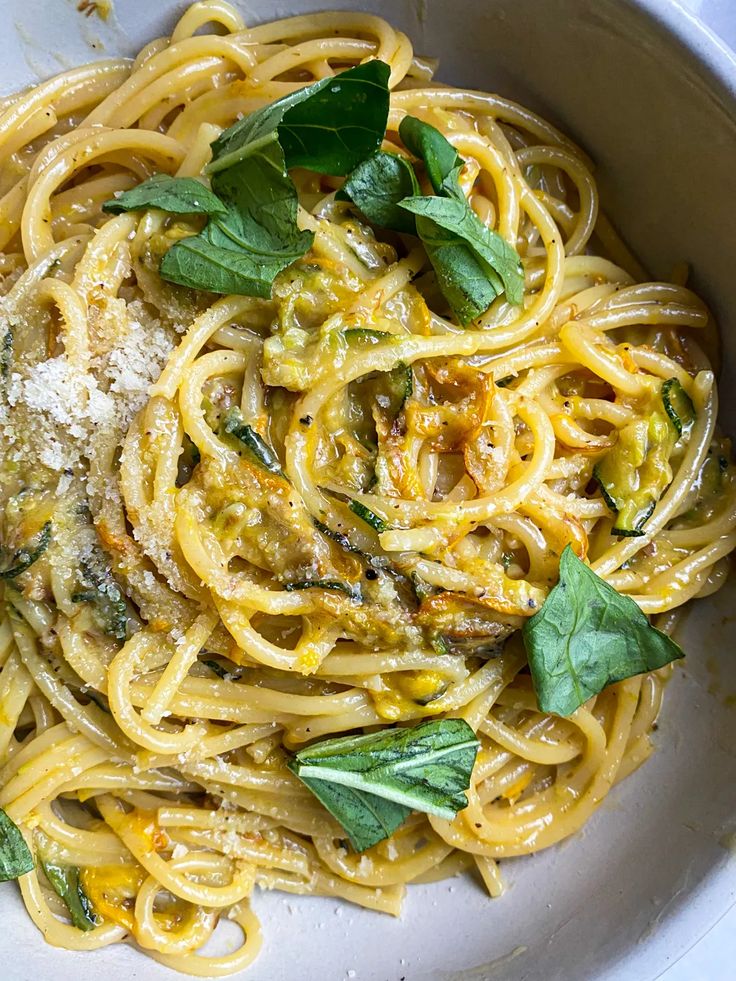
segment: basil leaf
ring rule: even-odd
[[[388,729],[366,735],[340,737],[319,742],[298,752],[289,764],[292,770],[325,805],[343,826],[355,848],[362,850],[390,835],[412,809],[452,820],[457,812],[467,806],[466,792],[479,745],[477,738],[466,722],[460,719],[431,720],[410,728]]]
[[[213,158],[206,170],[212,174],[213,191],[225,207],[211,213],[211,220],[201,234],[180,240],[167,252],[160,265],[160,276],[174,283],[211,292],[269,297],[273,281],[278,273],[307,252],[313,241],[313,233],[297,229],[298,197],[287,170],[299,165],[323,173],[343,175],[379,146],[384,134],[388,111],[388,66],[379,61],[371,61],[302,89],[244,118],[224,132],[212,145]]]
[[[674,641],[651,625],[634,600],[619,593],[600,578],[579,559],[569,544],[561,554],[559,582],[552,590],[540,611],[526,622],[522,632],[538,702],[542,711],[567,716],[608,685],[635,675],[651,671],[685,655]]]
[[[297,227],[298,198],[293,182],[286,172],[282,153],[278,144],[271,144],[263,152],[247,158],[239,164],[213,176],[213,187],[228,204],[227,215],[214,217],[211,223],[215,225],[231,245],[265,257],[298,257],[304,254],[312,244],[313,234]]]
[[[269,257],[234,247],[230,239],[209,224],[202,234],[182,239],[171,248],[162,259],[159,270],[161,277],[169,281],[192,288],[223,294],[236,294],[270,298],[273,279],[299,256]]]
[[[128,211],[155,208],[168,212],[179,214],[192,214],[196,213],[210,215],[225,213],[226,207],[213,192],[201,182],[191,177],[179,178],[163,174],[157,174],[133,189],[126,191],[114,198],[103,203],[102,210],[107,213],[118,214]]]
[[[360,852],[389,837],[404,822],[411,812],[411,808],[385,799],[379,796],[323,780],[299,776],[302,781],[345,830],[355,851]]]
[[[52,863],[42,861],[41,866],[50,884],[68,908],[72,924],[79,929],[86,932],[95,928],[100,922],[79,880],[79,869],[72,866],[62,866]]]
[[[473,212],[459,184],[463,160],[442,134],[432,126],[414,117],[405,116],[400,125],[399,134],[407,149],[423,161],[436,196],[414,195],[400,202],[399,207],[415,215],[417,233],[422,240],[434,269],[441,290],[458,320],[465,325],[483,313],[497,296],[504,292],[509,302],[520,305],[523,298],[524,277],[520,259],[515,249],[497,233],[487,228]]]
[[[418,196],[402,201],[401,207],[417,216],[429,219],[434,225],[433,232],[437,228],[468,245],[483,268],[489,281],[498,294],[504,290],[509,303],[520,304],[523,298],[524,277],[519,254],[498,233],[488,228],[475,214],[466,199],[432,196]],[[417,226],[421,233],[425,226]]]
[[[429,178],[437,194],[442,193],[444,181],[454,169],[461,167],[463,161],[454,148],[439,130],[415,117],[405,116],[399,125],[399,135],[406,148],[415,156],[423,161]]]
[[[0,881],[7,881],[15,879],[30,871],[34,868],[33,858],[20,830],[8,816],[2,808],[0,808]]]
[[[313,241],[313,233],[297,229],[296,218],[298,204],[296,190],[284,167],[283,158],[279,144],[271,144],[259,155],[246,160],[213,178],[213,186],[227,203],[226,213],[212,218],[201,234],[180,240],[165,255],[160,266],[160,274],[168,280],[191,287],[219,293],[235,293],[268,298],[276,275],[307,252]]]
[[[415,219],[399,206],[400,201],[421,193],[413,168],[407,159],[396,154],[378,151],[354,169],[336,196],[338,200],[350,199],[370,222],[388,229],[416,235]]]
[[[437,282],[453,313],[461,325],[465,326],[485,312],[501,291],[502,285],[497,277],[490,279],[487,268],[476,256],[472,250],[459,235],[447,231],[427,218],[419,217],[416,222],[418,232],[437,277]]]
[[[212,160],[206,169],[211,173],[226,169],[275,142],[280,143],[286,168],[304,167],[317,172],[340,176],[347,174],[364,158],[378,149],[385,133],[389,103],[388,79],[390,67],[380,60],[372,60],[294,92],[242,119],[226,130],[212,144]]]

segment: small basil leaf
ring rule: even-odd
[[[163,174],[157,174],[136,187],[119,195],[103,203],[102,210],[107,213],[118,214],[129,211],[153,208],[177,214],[192,214],[196,213],[210,215],[220,214],[226,211],[225,206],[213,192],[201,182],[192,177],[178,178]]]
[[[72,866],[61,866],[54,863],[42,861],[41,863],[44,873],[50,884],[68,908],[72,925],[85,932],[93,929],[101,923],[79,881],[79,869]]]
[[[466,722],[460,719],[443,719],[426,722],[413,727],[389,729],[366,735],[341,737],[321,741],[298,752],[288,765],[323,802],[340,822],[357,847],[364,848],[389,835],[402,819],[397,807],[429,813],[450,820],[467,805],[466,792],[479,745],[477,738]],[[351,795],[326,788],[330,785],[350,790]]]
[[[460,236],[448,232],[429,219],[419,217],[417,221],[417,230],[436,275],[439,287],[459,323],[464,326],[485,312],[503,287],[497,277],[490,279],[487,269]]]
[[[578,558],[569,544],[561,554],[559,582],[552,590],[540,611],[525,623],[522,634],[539,706],[542,711],[567,716],[608,685],[635,675],[655,670],[685,655],[676,643],[651,625],[634,600],[619,593],[600,578]]]
[[[519,304],[523,298],[524,277],[519,254],[498,233],[488,228],[475,214],[465,199],[450,198],[435,196],[418,196],[402,201],[401,207],[417,216],[428,219],[445,232],[462,240],[473,252],[481,264],[492,285],[498,292],[499,280],[509,302]]]
[[[345,830],[354,850],[360,852],[391,836],[398,827],[404,822],[411,812],[411,808],[363,791],[318,779],[299,777],[302,781]]]
[[[412,116],[404,116],[399,127],[399,135],[406,148],[415,156],[423,161],[428,175],[436,193],[441,193],[443,183],[451,172],[462,165],[462,160],[454,148],[436,128]]]
[[[20,830],[8,816],[2,808],[0,808],[0,881],[7,881],[15,879],[30,871],[34,868],[33,858]]]
[[[226,169],[274,142],[279,141],[287,168],[304,167],[317,172],[340,176],[347,174],[364,158],[378,149],[385,133],[389,102],[388,80],[390,67],[380,60],[372,60],[301,89],[251,114],[224,131],[212,145],[212,160],[206,169],[212,173]]]
[[[379,151],[358,165],[352,172],[336,197],[340,199],[350,198],[367,219],[374,224],[400,232],[416,234],[415,219],[398,205],[403,199],[421,193],[413,168],[407,159],[396,154]]]

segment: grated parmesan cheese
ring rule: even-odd
[[[0,409],[0,428],[8,458],[15,461],[37,461],[52,471],[61,474],[56,493],[63,494],[71,484],[71,470],[81,464],[84,458],[94,459],[96,446],[125,432],[136,413],[145,405],[151,385],[157,380],[177,341],[176,329],[162,326],[159,318],[149,317],[142,301],[135,300],[126,305],[121,301],[115,336],[106,340],[101,351],[93,355],[89,372],[70,362],[65,353],[33,365],[18,362],[8,378],[6,397]],[[117,498],[118,487],[88,487],[89,491]]]

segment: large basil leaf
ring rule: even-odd
[[[389,103],[388,79],[390,67],[380,60],[372,60],[294,92],[244,118],[223,132],[212,144],[212,160],[207,169],[211,173],[223,170],[277,142],[280,146],[286,168],[299,167],[337,176],[344,175],[380,146],[385,132]]]
[[[0,810],[0,881],[7,881],[15,879],[33,869],[34,863],[31,853],[19,829],[1,807]]]
[[[674,641],[651,625],[634,600],[617,592],[579,559],[568,544],[561,556],[559,582],[552,590],[540,611],[527,621],[523,629],[523,638],[539,706],[542,711],[567,716],[608,685],[635,675],[655,670],[685,654]]]
[[[426,722],[410,728],[394,728],[366,735],[341,737],[320,742],[298,752],[288,765],[341,823],[356,850],[362,850],[389,836],[413,809],[452,820],[457,812],[467,806],[466,792],[479,744],[471,728],[462,719],[443,719]]]
[[[106,213],[117,214],[129,211],[153,208],[177,214],[199,214],[213,215],[225,213],[227,209],[221,200],[207,187],[200,181],[190,177],[180,178],[162,174],[157,174],[136,187],[104,203],[101,208]]]

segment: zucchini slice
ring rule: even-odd
[[[622,536],[640,536],[644,534],[642,529],[672,478],[672,472],[669,461],[675,445],[681,437],[688,437],[696,416],[692,402],[676,378],[670,378],[662,384],[660,399],[654,400],[648,417],[635,420],[620,431],[615,445],[595,466],[593,475],[598,483],[607,506],[617,515],[612,534]]]
[[[240,411],[236,408],[230,408],[222,420],[221,429],[222,433],[233,437],[242,443],[249,452],[250,456],[263,468],[273,474],[285,478],[280,462],[275,452],[257,431],[243,421]]]
[[[52,523],[48,520],[43,526],[36,537],[35,543],[24,546],[17,550],[12,556],[7,567],[0,570],[0,579],[7,580],[14,579],[33,565],[47,549],[51,540]]]
[[[342,592],[353,599],[359,598],[359,590],[349,584],[339,580],[316,580],[304,580],[296,581],[285,584],[284,589],[289,592],[312,588],[323,589]]]
[[[662,386],[662,399],[665,410],[679,436],[688,435],[695,419],[695,410],[691,400],[678,380],[674,377],[665,381]]]
[[[351,511],[374,529],[379,534],[387,530],[389,526],[385,520],[357,500],[354,499],[350,501],[348,506]]]

